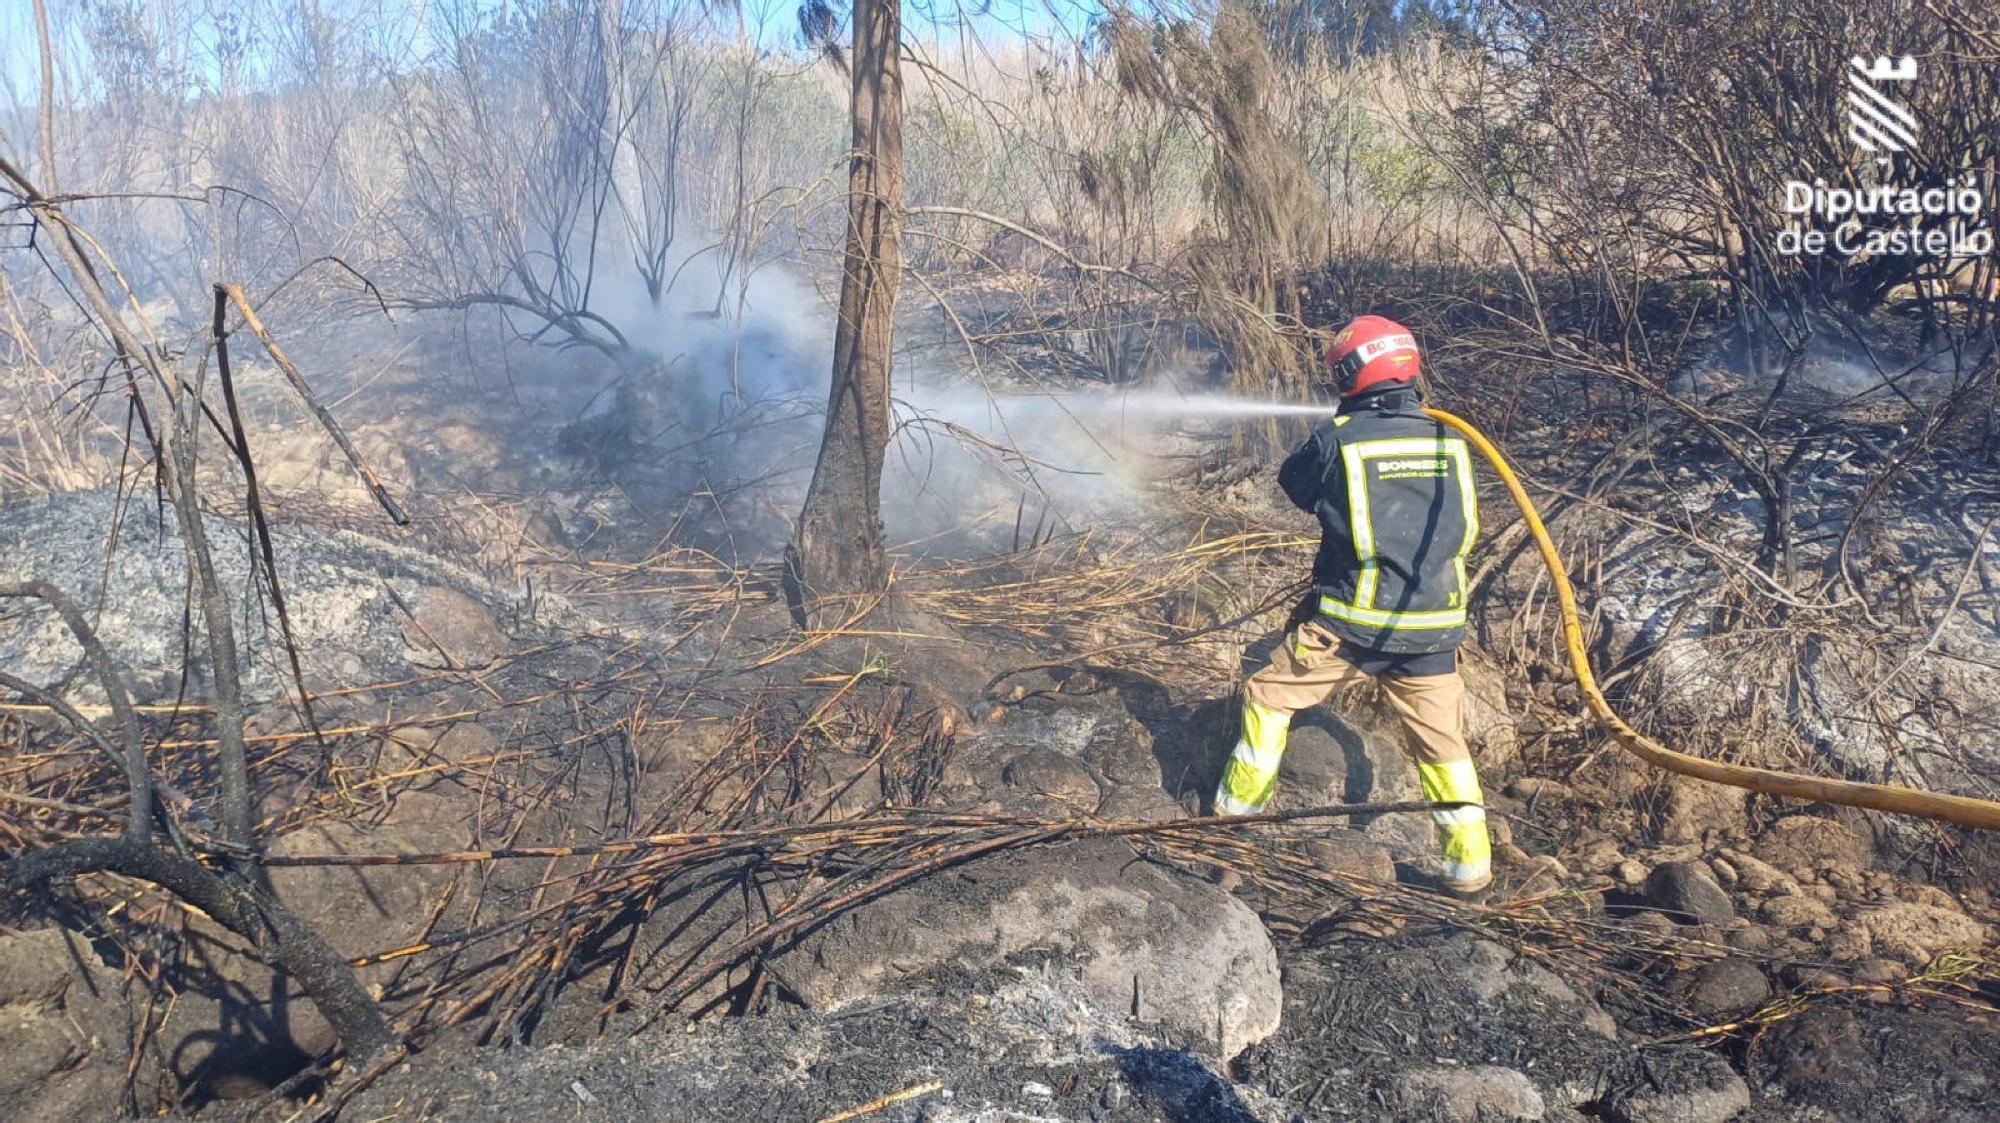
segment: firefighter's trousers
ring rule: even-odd
[[[1448,886],[1469,890],[1483,887],[1491,878],[1491,851],[1478,776],[1463,735],[1463,681],[1456,673],[1409,677],[1383,676],[1377,679],[1410,735],[1424,797],[1431,801],[1458,802],[1470,805],[1432,811],[1442,851],[1442,874]],[[1309,620],[1292,629],[1266,665],[1246,682],[1241,734],[1225,769],[1213,801],[1216,813],[1242,815],[1262,812],[1273,794],[1293,713],[1323,702],[1334,689],[1371,677],[1336,654],[1338,639],[1317,621]]]

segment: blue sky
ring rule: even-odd
[[[957,39],[968,25],[993,47],[1014,36],[1080,32],[1105,9],[1091,0],[986,0],[905,0],[905,30],[914,39],[950,41]],[[17,105],[33,104],[39,80],[32,0],[0,0],[0,98]],[[795,44],[797,0],[738,0],[745,26],[760,42],[785,48]],[[419,25],[436,10],[428,0],[387,0],[310,0],[320,10],[405,8],[409,22]],[[77,0],[47,0],[59,35],[76,11]],[[192,0],[209,13],[230,12],[245,7],[226,0]],[[273,7],[283,8],[286,0],[270,0]],[[670,4],[694,0],[654,0]],[[197,55],[205,44],[193,44]],[[143,8],[149,0],[137,0]]]

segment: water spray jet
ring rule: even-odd
[[[1073,415],[1083,418],[1120,418],[1132,420],[1238,420],[1283,417],[1331,417],[1337,410],[1335,403],[1285,402],[1248,396],[1210,393],[1184,394],[1168,390],[1143,390],[1110,393],[1104,392],[1052,395],[1049,399]]]

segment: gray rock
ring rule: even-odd
[[[1864,1123],[1991,1123],[2000,1100],[2000,1031],[1987,1020],[1937,1008],[1815,1003],[1797,1017],[1784,1019],[1764,1035],[1759,1049],[1750,1055],[1758,1091],[1784,1100],[1793,1118]]]
[[[584,1032],[569,1046],[431,1049],[392,1070],[349,1106],[358,1119],[410,1118],[413,1103],[434,1123],[488,1123],[493,1120],[815,1120],[935,1079],[943,1086],[864,1119],[868,1121],[1121,1120],[1180,1119],[1216,1123],[1248,1123],[1287,1117],[1264,1109],[1257,1090],[1233,1085],[1200,1058],[1074,999],[1074,985],[1055,972],[1022,978],[990,994],[903,992],[835,1013],[787,1009],[763,1016],[721,1017],[639,1034]],[[582,1112],[570,1086],[585,1085],[599,1102]],[[1049,1094],[1023,1092],[1032,1083]]]
[[[8,1104],[30,1093],[51,1076],[75,1067],[92,1052],[88,1033],[70,1024],[64,1007],[73,962],[82,958],[59,929],[13,932],[0,940],[0,1040],[6,1043],[0,1051],[0,1104]],[[84,994],[102,981],[86,969],[75,988]]]
[[[1338,715],[1321,712],[1295,718],[1279,774],[1276,806],[1294,808],[1362,801],[1419,798],[1414,767],[1401,751],[1401,730],[1393,726],[1394,716],[1379,714],[1363,698]]]
[[[1768,951],[1772,947],[1773,941],[1770,931],[1762,926],[1747,923],[1743,927],[1726,931],[1725,942],[1735,950],[1754,953]]]
[[[1401,749],[1402,732],[1384,704],[1364,691],[1334,698],[1333,713],[1323,711],[1299,715],[1294,724],[1280,774],[1273,808],[1283,810],[1359,801],[1395,801],[1421,798],[1414,768]],[[1417,858],[1435,853],[1433,828],[1425,815],[1394,814],[1354,820],[1351,825],[1396,858]]]
[[[413,619],[407,619],[403,631],[406,644],[404,657],[414,664],[436,664],[441,655],[460,667],[479,667],[511,651],[511,643],[497,625],[488,606],[458,591],[438,586],[426,586],[406,598]]]
[[[1051,748],[1028,748],[1009,760],[1002,770],[1002,780],[1014,791],[1054,805],[1055,809],[1073,814],[1090,814],[1096,812],[1101,796],[1097,784],[1083,766],[1073,759]]]
[[[1129,847],[1108,840],[1036,852],[1003,855],[932,877],[846,914],[809,936],[781,962],[786,979],[814,1009],[834,1009],[875,996],[898,979],[936,969],[980,969],[1019,955],[1038,954],[1062,962],[1074,973],[1084,999],[1111,1015],[1167,1024],[1226,1058],[1272,1034],[1278,1026],[1283,1002],[1276,953],[1257,914],[1228,894],[1206,883],[1137,859]]]
[[[1812,896],[1798,895],[1769,898],[1762,902],[1758,911],[1760,917],[1768,924],[1779,929],[1826,928],[1834,924],[1833,912],[1824,904]]]
[[[1465,732],[1481,770],[1496,772],[1507,767],[1519,754],[1520,740],[1516,719],[1508,703],[1506,693],[1507,678],[1504,672],[1474,654],[1466,653],[1460,659],[1460,673],[1466,687]]]
[[[834,821],[856,817],[881,804],[884,796],[880,764],[863,755],[831,751],[817,754],[807,762],[806,770],[809,784],[815,793],[811,799],[816,802],[832,798],[826,805],[825,817]]]
[[[1612,1123],[1725,1123],[1750,1107],[1751,1099],[1748,1085],[1721,1056],[1688,1048],[1642,1053],[1626,1071],[1613,1078],[1610,1088],[1597,1105],[1601,1115]]]
[[[1163,788],[1163,775],[1160,763],[1154,752],[1152,737],[1142,724],[1130,718],[1107,717],[1093,729],[1085,755],[1112,784]]]
[[[1117,786],[1107,793],[1098,811],[1099,816],[1106,819],[1119,819],[1157,821],[1186,817],[1187,810],[1160,787]]]
[[[1688,985],[1685,998],[1693,1008],[1702,1013],[1717,1016],[1738,1014],[1760,1006],[1770,998],[1772,991],[1765,973],[1754,963],[1746,959],[1728,958],[1705,964],[1694,973]]]
[[[1670,936],[1676,934],[1677,925],[1663,913],[1656,911],[1641,909],[1620,918],[1620,925],[1635,930],[1665,936]]]
[[[1735,917],[1734,905],[1728,893],[1719,886],[1705,867],[1697,862],[1669,862],[1655,868],[1646,879],[1643,892],[1649,904],[1683,923],[1727,921]]]
[[[1549,778],[1525,776],[1514,780],[1507,788],[1507,794],[1517,799],[1530,802],[1553,803],[1571,799],[1574,794],[1568,786]]]
[[[1680,776],[1669,776],[1665,785],[1664,797],[1655,807],[1653,830],[1659,841],[1666,843],[1697,843],[1738,834],[1748,823],[1745,794],[1740,790]]]
[[[120,998],[120,973],[103,965],[85,940],[52,928],[0,934],[0,1119],[79,1119],[107,1117],[124,1085],[128,1034],[133,1017]],[[135,1079],[141,1095],[151,1093],[158,1081],[151,1066],[142,1066]]]
[[[1395,1093],[1404,1117],[1425,1117],[1457,1123],[1481,1123],[1488,1120],[1542,1120],[1547,1110],[1541,1094],[1527,1077],[1515,1069],[1497,1066],[1451,1067],[1439,1066],[1408,1070],[1397,1075]]]
[[[1349,830],[1334,830],[1321,837],[1310,839],[1301,845],[1305,855],[1321,868],[1346,873],[1376,881],[1391,882],[1395,880],[1394,860],[1387,849],[1360,832]]]
[[[1915,967],[1923,967],[1945,951],[1972,951],[1991,939],[1987,926],[1957,910],[1909,902],[1888,902],[1881,905],[1862,909],[1853,916],[1852,924],[1870,934],[1875,951]]]

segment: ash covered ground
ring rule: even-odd
[[[1501,884],[1483,906],[1427,893],[1429,835],[1420,815],[1367,815],[1252,831],[1186,827],[1234,731],[1233,681],[1280,626],[1311,543],[1228,427],[1151,422],[1081,446],[1062,435],[1091,419],[1037,405],[1010,425],[1038,435],[1030,468],[958,433],[996,408],[965,381],[921,388],[891,490],[904,574],[886,634],[799,635],[784,610],[773,560],[809,465],[817,358],[775,330],[758,338],[766,379],[731,400],[667,392],[669,371],[516,363],[505,379],[433,339],[386,366],[333,346],[305,361],[335,373],[357,441],[416,516],[405,532],[383,526],[345,466],[291,430],[271,371],[245,373],[321,740],[307,731],[263,614],[251,739],[273,854],[386,854],[585,844],[672,831],[732,832],[765,840],[709,862],[659,852],[400,867],[275,868],[275,890],[352,957],[418,1049],[387,1074],[320,1073],[334,1040],[306,1001],[199,916],[159,911],[135,932],[105,921],[128,887],[87,885],[73,911],[7,917],[0,1115],[81,1120],[117,1112],[263,1119],[339,1105],[346,1119],[824,1119],[859,1107],[893,1120],[1609,1119],[1618,1121],[1984,1119],[2000,1110],[1991,856],[1956,841],[1825,808],[1783,807],[1651,774],[1595,739],[1535,636],[1531,564],[1491,505],[1486,630],[1467,654],[1470,730],[1496,815]],[[1680,466],[1623,475],[1601,503],[1553,504],[1571,546],[1615,536],[1590,586],[1604,607],[1601,655],[1690,642],[1700,654],[1631,677],[1620,697],[1720,752],[1744,750],[1740,696],[1699,684],[1772,650],[1736,646],[1717,622],[1675,624],[1667,587],[1695,583],[1703,555],[1658,514]],[[82,551],[113,501],[100,492],[0,509],[21,561],[79,553],[111,578],[93,602],[115,651],[136,670],[164,665],[172,551]],[[1301,719],[1281,779],[1279,810],[1416,795],[1389,713],[1365,689]],[[101,800],[116,778],[68,745],[40,741],[9,765],[61,778],[48,792],[74,806]],[[56,682],[76,663],[32,613],[10,616],[0,642]],[[1551,426],[1510,430],[1509,450],[1544,473],[1577,453]],[[246,621],[258,610],[239,513],[216,511]],[[1147,825],[1118,839],[1051,837],[977,850],[1015,834],[1092,821]],[[1940,631],[1942,656],[1990,645],[1970,617]],[[148,717],[161,738],[199,741],[200,713]],[[1977,792],[1985,774],[1972,762],[1914,777]],[[1756,528],[1724,495],[1721,542]],[[407,409],[446,367],[460,392]],[[1669,529],[1619,527],[1609,510],[1637,507]],[[178,679],[136,677],[157,704],[181,695]],[[1819,506],[1845,503],[1832,453]],[[1235,895],[1208,881],[1218,864],[1247,876]],[[765,833],[817,825],[828,833],[802,845]],[[191,781],[201,764],[187,755],[162,766]]]

